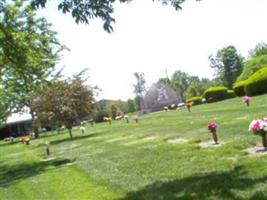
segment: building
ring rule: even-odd
[[[165,84],[160,82],[153,84],[144,96],[141,101],[141,109],[143,114],[147,113],[159,111],[164,109],[164,107],[172,104],[178,105],[177,104],[181,103],[181,97],[179,92],[177,91],[175,91]]]
[[[32,119],[31,115],[27,113],[13,113],[7,118],[6,122],[0,129],[0,139],[1,139],[12,136],[14,137],[24,135],[30,132],[31,129]]]

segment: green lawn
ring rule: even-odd
[[[116,121],[111,125],[104,123],[98,124],[93,128],[88,125],[83,136],[79,130],[73,131],[74,139],[70,141],[68,133],[58,135],[50,133],[46,136],[31,141],[31,145],[0,143],[0,199],[20,200],[25,199],[88,199],[97,200],[108,199],[132,200],[191,199],[267,199],[267,156],[249,156],[245,150],[256,145],[261,145],[261,138],[248,132],[248,125],[254,119],[267,116],[267,95],[253,98],[249,109],[244,105],[241,98],[237,98],[217,103],[195,106],[190,114],[187,110],[172,111],[142,116],[139,124]],[[199,142],[211,140],[211,136],[207,129],[208,121],[216,120],[219,126],[218,131],[219,141],[226,142],[223,146],[216,148],[199,148]],[[44,147],[40,144],[50,140],[51,155],[49,160],[44,160]],[[179,137],[186,139],[189,141],[181,144],[172,144],[167,141]]]

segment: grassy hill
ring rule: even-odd
[[[243,105],[241,97],[216,103],[197,106],[193,107],[191,114],[186,110],[172,111],[142,116],[139,124],[116,121],[111,125],[104,123],[98,124],[93,128],[88,125],[83,136],[79,130],[74,131],[74,139],[70,140],[67,133],[58,135],[50,133],[46,136],[31,141],[31,145],[11,144],[0,142],[0,199],[85,199],[100,200],[105,199],[138,200],[147,199],[151,200],[172,199],[267,199],[267,166],[267,156],[250,156],[245,150],[250,147],[261,144],[261,139],[248,131],[248,125],[254,119],[261,118],[267,115],[267,95],[253,97],[250,108]],[[211,140],[211,136],[207,129],[207,123],[214,120],[219,124],[218,131],[219,141],[226,143],[219,148],[200,148],[199,142]],[[45,147],[41,144],[48,141],[51,143],[50,147],[51,155],[49,159],[44,160],[44,151]],[[169,143],[176,138],[188,139],[187,143]]]

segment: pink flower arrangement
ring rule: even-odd
[[[250,123],[249,127],[249,131],[253,132],[255,134],[260,134],[260,135],[264,133],[267,133],[267,118],[265,117],[266,118],[255,120],[254,120]]]
[[[210,122],[208,125],[208,129],[211,133],[212,132],[216,131],[217,125],[215,122]]]
[[[267,140],[266,136],[267,132],[267,118],[265,117],[266,118],[255,120],[254,120],[250,123],[249,127],[249,131],[253,132],[256,135],[260,135],[262,138],[262,144],[265,150],[267,150]]]
[[[244,95],[243,100],[245,103],[251,101],[251,97],[249,96],[245,96]]]
[[[216,128],[217,130],[217,124],[214,122],[210,122],[208,125],[208,129],[212,134],[213,139],[216,145],[217,143],[218,145],[218,140],[217,133]]]
[[[248,106],[249,106],[251,99],[251,97],[249,96],[244,96],[243,98],[243,102]]]

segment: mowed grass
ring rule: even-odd
[[[267,115],[267,95],[253,97],[250,108],[244,105],[241,98],[236,98],[216,103],[194,106],[191,113],[184,109],[141,116],[139,124],[131,122],[127,124],[123,121],[113,121],[112,125],[105,123],[96,124],[95,128],[87,124],[84,136],[79,130],[74,130],[74,139],[70,141],[68,133],[58,135],[51,133],[38,139],[32,140],[30,145],[0,143],[0,199],[90,199],[97,200],[108,199],[133,200],[190,199],[267,199],[267,156],[250,156],[245,150],[256,145],[261,145],[261,138],[252,134],[248,130],[249,123],[254,119],[261,118]],[[200,148],[199,143],[211,140],[211,136],[207,129],[207,123],[214,120],[219,125],[218,132],[219,141],[226,143],[219,148]],[[44,146],[39,145],[50,140],[50,159],[44,160]],[[167,141],[178,138],[188,139],[188,142],[173,144]]]

